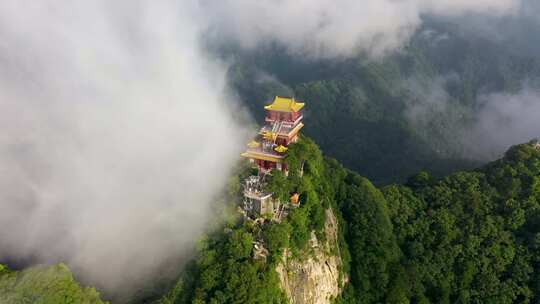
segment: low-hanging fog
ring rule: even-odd
[[[512,52],[507,56],[525,56],[539,58],[540,42],[540,6],[536,0],[493,0],[471,1],[449,0],[434,1],[412,0],[397,1],[385,0],[322,0],[276,1],[224,0],[217,3],[211,1],[203,2],[211,20],[210,37],[215,41],[238,44],[240,48],[257,51],[261,46],[277,44],[292,56],[312,62],[339,60],[351,58],[368,61],[377,61],[400,52],[413,37],[425,34],[430,42],[436,44],[448,38],[447,34],[430,29],[427,20],[434,20],[453,24],[459,33],[470,39],[484,39],[511,46]],[[530,113],[531,107],[540,101],[534,88],[528,87],[511,93],[480,87],[475,109],[464,107],[452,99],[446,87],[447,78],[456,76],[451,73],[432,80],[420,87],[415,81],[395,85],[410,91],[414,101],[403,100],[406,106],[405,119],[409,120],[414,131],[442,158],[463,158],[484,161],[499,157],[510,145],[528,141],[535,134],[540,135],[540,124]],[[442,120],[446,123],[440,137],[426,131]],[[500,112],[504,110],[504,121],[500,120]]]
[[[412,95],[407,101],[405,117],[419,135],[434,149],[442,156],[457,156],[469,159],[483,161],[496,159],[501,156],[510,146],[527,142],[540,136],[540,120],[538,116],[540,112],[540,88],[528,82],[521,84],[521,89],[515,92],[496,92],[480,94],[477,98],[474,110],[464,106],[451,97],[446,88],[447,82],[452,81],[458,75],[452,74],[444,77],[438,77],[426,83],[421,83],[416,79],[409,80],[406,84]],[[434,139],[432,131],[435,127],[439,128],[439,137]]]
[[[36,262],[67,262],[88,281],[115,291],[125,289],[140,279],[148,280],[164,261],[181,256],[191,248],[194,240],[205,226],[213,196],[222,188],[244,142],[246,133],[237,120],[235,105],[227,96],[222,65],[207,58],[199,46],[199,36],[204,24],[198,20],[199,12],[195,2],[156,1],[57,1],[5,0],[0,3],[0,259],[24,259]]]
[[[506,150],[512,145],[526,142],[532,139],[539,138],[540,134],[540,90],[537,88],[532,88],[525,85],[523,89],[517,93],[513,94],[505,93],[495,93],[481,96],[481,108],[478,114],[478,118],[472,129],[464,137],[465,143],[469,149],[469,153],[473,157],[479,158],[487,156],[492,158],[499,157],[501,152]]]
[[[253,48],[269,42],[277,42],[282,44],[293,54],[317,58],[351,57],[360,51],[374,57],[380,57],[393,51],[402,46],[415,32],[422,23],[422,16],[427,14],[448,17],[457,17],[473,13],[497,17],[516,14],[520,9],[521,0],[440,0],[436,1],[426,0],[405,0],[401,1],[387,0],[304,0],[286,1],[264,0],[257,1],[247,0],[225,0],[221,1],[204,1],[204,7],[213,22],[215,39],[235,40],[244,48]]]

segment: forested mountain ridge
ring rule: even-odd
[[[268,224],[262,231],[248,223],[232,223],[224,231],[205,240],[197,261],[178,283],[176,288],[163,299],[161,303],[284,303],[291,301],[283,293],[275,268],[283,257],[283,248],[293,252],[293,257],[302,260],[309,256],[308,235],[313,230],[322,240],[321,225],[324,221],[318,210],[333,208],[339,217],[339,252],[342,276],[348,279],[335,303],[534,303],[539,300],[540,223],[540,151],[530,144],[515,146],[508,151],[504,158],[475,171],[457,173],[438,180],[424,172],[414,176],[404,185],[393,185],[378,189],[368,180],[342,167],[335,160],[323,159],[313,143],[304,138],[302,147],[291,148],[315,153],[306,159],[306,176],[309,186],[285,182],[277,173],[275,186],[282,185],[282,189],[300,189],[305,204],[286,221],[280,224]],[[266,261],[252,259],[252,242],[262,236],[270,254]]]
[[[386,286],[387,293],[378,297],[374,301],[432,303],[537,303],[540,292],[538,283],[540,254],[538,241],[540,229],[540,194],[539,190],[540,166],[540,152],[533,145],[520,145],[512,148],[506,153],[504,158],[473,172],[460,172],[439,180],[434,179],[424,172],[410,179],[406,185],[384,187],[382,192],[392,229],[391,248],[398,247],[398,267],[387,272],[395,281]],[[351,300],[351,303],[373,303],[372,299],[368,301]],[[369,289],[365,289],[357,295],[370,294]]]

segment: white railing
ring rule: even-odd
[[[293,123],[293,121],[278,119],[274,119],[269,117],[265,117],[265,121],[271,123],[277,121],[282,121],[287,124],[290,124],[295,125],[304,118],[302,113]]]
[[[292,130],[294,126],[291,126],[283,124],[277,134],[286,136],[287,135],[288,135],[291,130]],[[260,133],[267,132],[272,132],[273,128],[267,125],[261,128]]]

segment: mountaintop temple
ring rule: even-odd
[[[249,160],[258,170],[258,175],[247,178],[244,184],[244,213],[249,217],[271,216],[278,220],[286,215],[288,207],[296,207],[299,203],[298,194],[292,194],[290,202],[280,202],[272,198],[272,193],[268,193],[264,191],[264,179],[266,174],[270,174],[274,170],[279,170],[288,176],[288,167],[286,159],[290,144],[298,141],[300,130],[304,127],[303,120],[303,111],[305,104],[292,98],[276,96],[273,102],[265,107],[266,112],[265,123],[260,130],[256,138],[247,145],[247,149],[241,155]]]

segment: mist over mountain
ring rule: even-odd
[[[212,38],[221,42],[230,41],[237,43],[244,49],[251,49],[270,43],[277,42],[293,55],[315,58],[347,58],[361,52],[373,57],[380,57],[392,52],[408,41],[423,21],[422,16],[426,14],[450,17],[471,13],[479,13],[483,15],[498,16],[512,15],[519,11],[522,3],[518,0],[489,0],[475,1],[447,0],[437,1],[409,0],[405,1],[373,0],[356,1],[352,0],[280,1],[265,0],[256,2],[240,0],[226,0],[218,3],[204,2],[203,6],[210,16]]]
[[[195,241],[207,226],[214,198],[221,191],[249,131],[243,125],[242,111],[230,96],[224,82],[224,68],[220,62],[208,56],[199,43],[199,36],[205,25],[197,19],[199,12],[195,2],[105,1],[82,2],[46,1],[8,1],[0,3],[0,186],[0,260],[33,263],[66,262],[83,279],[112,293],[129,294],[174,265],[181,265],[192,252]]]
[[[360,50],[347,57],[319,58],[295,56],[279,42],[254,49],[239,51],[234,47],[221,49],[234,63],[229,72],[229,79],[256,116],[261,114],[260,100],[269,100],[271,93],[290,94],[316,103],[316,108],[308,108],[308,114],[314,122],[307,131],[321,146],[324,151],[367,176],[381,182],[401,180],[419,170],[426,169],[440,175],[459,169],[470,168],[499,157],[509,145],[527,141],[538,136],[539,122],[534,118],[540,85],[540,55],[532,50],[536,48],[540,26],[534,10],[539,6],[531,1],[524,1],[513,14],[497,15],[469,11],[460,15],[428,13],[421,15],[421,22],[408,39],[382,57],[374,57]]]
[[[537,34],[540,27],[540,5],[538,1],[530,0],[522,0],[517,14],[497,17],[486,15],[469,15],[454,19],[447,20],[454,23],[464,32],[470,35],[482,36],[509,46],[514,54],[519,55],[526,55],[534,57],[538,57],[538,51],[540,48],[540,39]]]
[[[275,253],[288,244],[302,253],[312,231],[320,231],[326,207],[343,213],[344,225],[361,225],[354,220],[373,212],[386,218],[379,228],[384,237],[368,236],[389,246],[386,265],[409,271],[408,265],[398,265],[397,256],[419,264],[423,257],[420,247],[439,254],[436,243],[424,240],[419,244],[402,237],[391,225],[407,229],[415,224],[400,222],[398,206],[429,214],[437,183],[456,191],[454,176],[442,183],[436,179],[458,171],[475,169],[500,157],[512,146],[540,136],[540,4],[535,0],[402,0],[319,0],[271,1],[228,0],[106,1],[83,2],[7,0],[0,3],[0,228],[0,262],[18,266],[66,262],[80,279],[103,290],[108,297],[146,301],[133,296],[148,287],[175,278],[194,254],[196,266],[191,264],[193,291],[181,279],[176,287],[185,299],[231,299],[233,289],[243,290],[247,283],[235,277],[237,269],[247,270],[245,278],[269,287],[264,297],[285,299],[270,268],[250,261],[253,238],[263,232],[237,225],[223,209],[236,209],[222,200],[239,201],[238,156],[255,129],[253,121],[263,121],[264,107],[277,95],[293,96],[306,102],[306,134],[322,148],[306,139],[314,160],[306,174],[315,182],[298,184],[311,201],[292,221],[264,234],[290,236],[290,240],[275,246]],[[480,193],[490,207],[489,216],[476,209],[485,221],[496,221],[509,214],[518,218],[513,223],[497,226],[500,231],[512,234],[512,246],[518,252],[537,250],[522,243],[537,235],[535,171],[522,169],[536,162],[538,155],[528,147],[511,150],[522,156],[513,162],[504,162],[491,177],[477,177],[485,192]],[[505,287],[505,299],[532,299],[528,283],[534,280],[535,257],[514,260],[507,254],[503,262],[519,269],[519,263],[530,265],[521,277],[485,285],[494,289]],[[407,182],[408,189],[395,189],[415,206],[391,205],[391,216],[380,210],[381,193],[352,170],[372,180],[375,185]],[[458,281],[426,276],[419,279],[429,292],[412,289],[398,295],[442,300],[435,290],[459,289]],[[434,225],[444,225],[450,214],[462,216],[460,209],[439,208]],[[217,232],[196,245],[202,234],[225,220],[228,233]],[[356,288],[363,285],[362,267],[349,271]],[[5,287],[32,272],[7,272]],[[365,241],[354,235],[342,235],[342,248]],[[61,266],[61,277],[77,288],[70,273]],[[364,251],[354,250],[352,267],[361,262]],[[503,268],[481,274],[504,279]],[[384,291],[393,283],[384,280],[390,270],[378,278]],[[424,169],[434,175],[426,179],[413,175]],[[216,251],[230,258],[231,263],[215,259]],[[468,200],[451,197],[459,207],[467,206]],[[366,302],[383,301],[382,291]],[[502,201],[510,203],[504,214],[498,206]],[[447,293],[453,300],[470,295]],[[514,213],[526,212],[526,224]],[[337,160],[347,168],[324,158],[321,153]],[[513,281],[527,287],[516,292]],[[283,182],[282,188],[293,191],[292,184]],[[527,196],[528,203],[510,204]],[[216,280],[223,268],[231,272]],[[439,263],[439,271],[454,264]],[[377,203],[361,205],[366,197]],[[396,193],[384,192],[390,202]],[[523,172],[519,178],[507,172]]]

